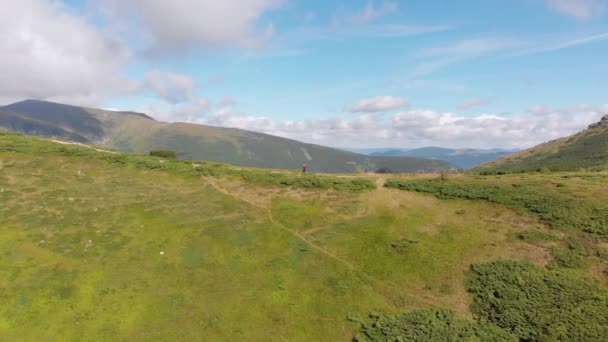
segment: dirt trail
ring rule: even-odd
[[[115,154],[119,153],[120,152],[106,150],[95,148],[95,147],[80,143],[74,142],[69,142],[51,139],[49,141],[64,145],[75,145],[90,148],[94,150],[99,152]]]
[[[326,256],[346,266],[349,270],[358,272],[374,283],[383,287],[383,288],[401,296],[406,296],[411,298],[413,303],[420,305],[425,305],[432,308],[437,307],[437,299],[425,294],[420,294],[412,295],[404,292],[404,285],[400,285],[392,282],[378,279],[368,274],[362,269],[315,244],[300,233],[291,229],[279,222],[275,220],[272,214],[271,208],[262,205],[237,194],[235,194],[223,188],[211,177],[202,177],[208,184],[218,191],[226,195],[249,204],[254,207],[264,210],[267,214],[270,222],[282,230],[294,236]],[[378,181],[383,186],[378,186],[381,191],[383,187],[385,179],[379,177]]]
[[[384,189],[384,186],[386,182],[386,177],[382,176],[378,176],[376,179],[376,185],[378,190]]]
[[[311,247],[317,250],[323,254],[345,265],[350,269],[355,269],[355,266],[348,262],[342,259],[330,252],[315,244],[299,233],[295,231],[290,229],[281,223],[275,220],[270,209],[241,196],[238,196],[228,191],[217,184],[214,180],[209,177],[205,177],[206,181],[217,190],[224,194],[237,199],[238,200],[243,201],[255,207],[262,209],[267,212],[268,217],[271,223],[283,230],[287,232],[296,237]]]

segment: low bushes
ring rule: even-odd
[[[355,341],[574,341],[606,341],[608,334],[608,290],[590,280],[568,271],[552,271],[537,267],[528,262],[514,261],[496,261],[471,266],[468,286],[474,300],[471,308],[476,320],[470,321],[457,318],[454,313],[444,310],[421,310],[409,312],[394,316],[379,314],[372,314],[369,321],[362,323],[360,334],[355,337]],[[349,321],[360,322],[360,320],[349,317]]]
[[[474,200],[483,200],[506,205],[516,210],[532,212],[540,216],[546,223],[555,228],[576,228],[589,233],[608,236],[608,208],[602,208],[597,204],[584,201],[562,193],[551,192],[525,185],[509,186],[494,184],[486,184],[474,181],[427,179],[416,179],[408,180],[392,179],[387,181],[386,187],[432,194],[443,199],[460,198]]]
[[[168,159],[176,159],[177,157],[177,155],[175,151],[169,150],[153,150],[149,152],[149,155],[152,156]]]
[[[482,341],[517,341],[516,337],[492,324],[479,322],[472,322],[457,318],[451,311],[443,310],[420,310],[393,316],[371,314],[371,321],[362,325],[362,332],[353,340],[360,341]]]
[[[473,265],[471,271],[470,291],[473,295],[472,311],[482,319],[489,321],[514,334],[522,341],[605,341],[608,336],[608,291],[592,281],[568,272],[549,271],[537,267],[527,262],[505,261],[498,261],[483,264]]]

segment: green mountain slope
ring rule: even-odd
[[[607,174],[538,174],[492,177],[457,175],[434,180],[426,175],[400,179],[400,184],[423,182],[442,187],[454,199],[444,200],[412,192],[378,187],[385,179],[374,176],[366,177],[301,175],[296,171],[251,169],[207,162],[165,160],[154,157],[111,152],[80,145],[68,145],[0,131],[0,339],[10,341],[82,340],[211,341],[347,341],[426,340],[526,340],[603,341],[608,333],[607,250],[603,239],[576,226],[557,224],[551,229],[540,221],[533,206],[514,212],[488,196],[470,196],[486,191],[495,196],[502,188],[507,199],[514,183],[525,189],[529,199],[536,193],[543,198],[546,188],[552,188],[552,210],[573,198],[588,205],[605,205]],[[588,220],[587,211],[569,211],[567,215],[582,215],[578,220]],[[453,186],[477,181],[486,187]],[[551,180],[563,183],[562,187],[551,187]]]
[[[47,137],[54,137],[103,145],[123,151],[142,153],[155,149],[169,149],[177,151],[180,158],[205,160],[229,163],[244,166],[293,169],[299,169],[303,163],[309,164],[309,169],[314,172],[345,173],[359,171],[374,171],[378,169],[387,169],[393,172],[430,172],[452,168],[450,164],[441,161],[410,157],[372,157],[312,144],[307,144],[292,140],[243,130],[182,123],[169,123],[159,122],[143,114],[130,112],[116,112],[71,106],[41,101],[28,100],[0,108],[0,127],[24,133]]]
[[[572,136],[563,138],[539,145],[530,149],[506,156],[495,161],[480,166],[476,170],[480,171],[501,172],[510,173],[514,172],[537,171],[543,169],[554,171],[569,171],[584,168],[594,170],[608,169],[608,114],[598,123],[590,125],[588,129]]]

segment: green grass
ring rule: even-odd
[[[585,173],[579,176],[558,174],[547,177],[530,175],[526,176],[511,176],[502,178],[471,176],[466,177],[391,179],[386,183],[386,187],[428,193],[444,199],[461,198],[472,200],[481,200],[506,205],[521,212],[528,212],[536,214],[548,224],[555,228],[568,229],[574,228],[585,232],[608,237],[608,193],[601,191],[608,181],[608,176],[604,174],[592,175],[590,181],[586,180],[590,191],[586,194],[569,187],[572,182],[574,187],[580,187],[578,179],[589,177]],[[556,184],[555,179],[560,180]],[[593,194],[599,194],[598,198]],[[571,180],[576,177],[576,181]]]
[[[601,265],[600,247],[579,236],[550,231],[524,209],[520,214],[500,205],[456,198],[448,201],[412,192],[375,188],[375,179],[306,175],[286,171],[239,168],[223,164],[164,160],[147,156],[97,152],[86,147],[66,146],[15,134],[0,134],[0,340],[118,341],[145,340],[349,341],[356,335],[374,340],[400,336],[452,336],[456,339],[509,336],[484,320],[480,310],[474,316],[468,308],[474,298],[468,293],[467,274],[472,265],[503,259],[530,260],[561,272],[569,266],[549,258],[555,249],[581,257],[587,265]],[[542,180],[566,184],[558,190],[603,199],[600,186],[604,179],[546,178]],[[590,292],[575,285],[588,280],[585,269],[575,269],[567,274],[578,282],[557,283],[574,298],[584,298]],[[542,310],[533,303],[526,310]],[[494,181],[515,183],[511,180],[490,178]]]
[[[189,174],[195,176],[223,176],[236,178],[248,182],[269,185],[277,185],[294,187],[359,191],[366,191],[375,189],[375,184],[368,179],[360,178],[350,178],[313,175],[315,174],[302,175],[298,172],[290,171],[275,171],[260,169],[240,168],[225,164],[202,161],[181,161],[134,154],[97,152],[93,149],[74,145],[62,145],[9,132],[0,132],[0,152],[29,153],[39,153],[58,154],[69,157],[76,157],[106,161],[111,163],[140,169],[159,170],[171,172],[178,174]]]
[[[38,153],[1,152],[0,201],[3,213],[0,217],[0,287],[4,301],[0,314],[0,335],[10,339],[103,340],[129,339],[144,340],[217,340],[254,339],[278,335],[290,340],[334,340],[342,338],[348,323],[342,319],[349,312],[365,312],[371,308],[386,308],[381,295],[375,293],[371,284],[313,249],[303,251],[299,240],[270,223],[263,211],[218,192],[187,172],[177,173],[172,168],[152,169],[104,158],[65,156],[64,151]]]

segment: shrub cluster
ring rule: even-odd
[[[492,324],[480,322],[472,322],[457,318],[453,312],[445,310],[420,310],[393,316],[371,314],[371,322],[363,323],[361,333],[355,337],[355,341],[427,341],[517,341],[516,337]]]
[[[606,341],[608,337],[608,291],[600,285],[569,272],[548,271],[537,267],[527,262],[509,261],[498,261],[483,264],[473,265],[471,269],[472,277],[470,284],[470,291],[473,295],[472,311],[482,319],[493,323],[517,336],[522,341]]]
[[[432,194],[442,199],[459,198],[474,200],[483,200],[506,205],[516,210],[532,212],[538,215],[549,225],[556,228],[576,228],[586,232],[601,235],[608,235],[608,208],[601,208],[592,203],[582,201],[566,194],[544,191],[531,187],[521,186],[517,187],[458,180],[416,179],[406,180],[392,179],[386,182],[386,187]]]
[[[153,150],[149,152],[149,155],[152,156],[168,159],[176,159],[177,157],[177,155],[175,151],[169,150]]]
[[[355,337],[355,341],[574,341],[606,341],[608,337],[608,291],[600,285],[569,271],[564,272],[552,271],[537,267],[528,262],[516,261],[497,261],[470,266],[469,291],[473,296],[472,310],[476,317],[474,321],[461,320],[453,312],[442,310],[419,310],[394,316],[379,314],[370,314],[370,321],[362,323],[360,334]],[[352,321],[361,321],[348,317]]]

